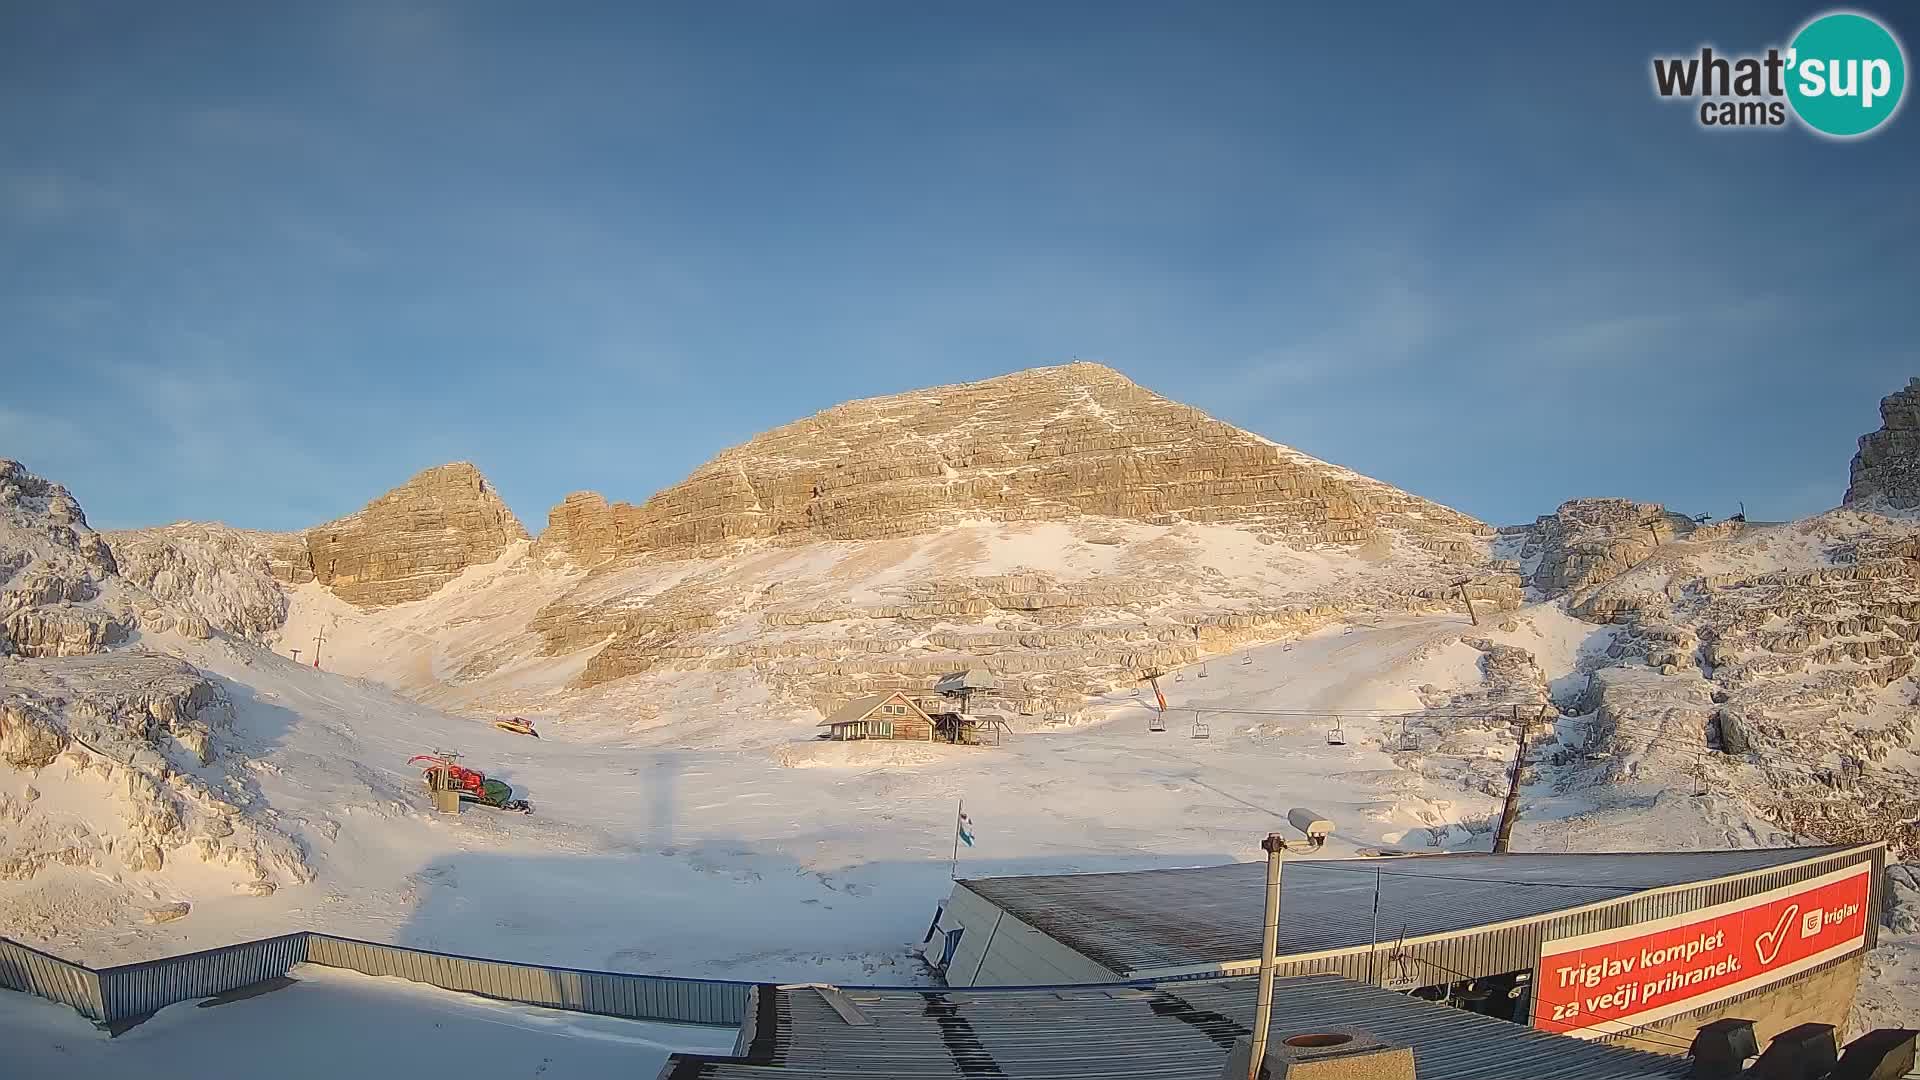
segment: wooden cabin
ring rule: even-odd
[[[894,691],[856,699],[842,706],[818,726],[829,729],[822,737],[838,741],[873,739],[901,741],[932,741],[934,725],[930,716],[904,692]]]

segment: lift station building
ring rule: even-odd
[[[1283,977],[1323,973],[1450,1002],[1558,1034],[1611,1040],[1654,1029],[1685,1043],[1698,1026],[1727,1016],[1752,1020],[1762,1040],[1804,1022],[1845,1025],[1857,986],[1862,954],[1876,944],[1886,848],[1877,845],[1648,853],[1460,854],[1285,862],[1276,973]],[[926,955],[951,987],[1209,979],[1257,972],[1266,864],[1247,863],[1186,869],[957,880],[927,936]]]

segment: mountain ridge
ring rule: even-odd
[[[1484,522],[1239,428],[1139,386],[1111,367],[1078,360],[985,379],[849,401],[782,425],[721,451],[682,480],[639,503],[611,502],[596,492],[574,492],[552,510],[538,546],[585,564],[649,552],[698,551],[734,540],[867,540],[922,535],[962,521],[1070,520],[1090,516],[1157,524],[1233,523],[1270,528],[1309,543],[1365,543],[1384,514],[1399,525],[1489,533]]]

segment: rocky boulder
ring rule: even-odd
[[[0,761],[16,769],[37,770],[51,764],[67,746],[67,737],[45,709],[27,701],[9,700],[0,703]]]

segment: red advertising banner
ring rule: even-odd
[[[1545,942],[1535,981],[1534,1027],[1588,1039],[1642,1025],[1775,982],[1864,947],[1872,866],[1863,863],[1731,903],[1645,923]]]

